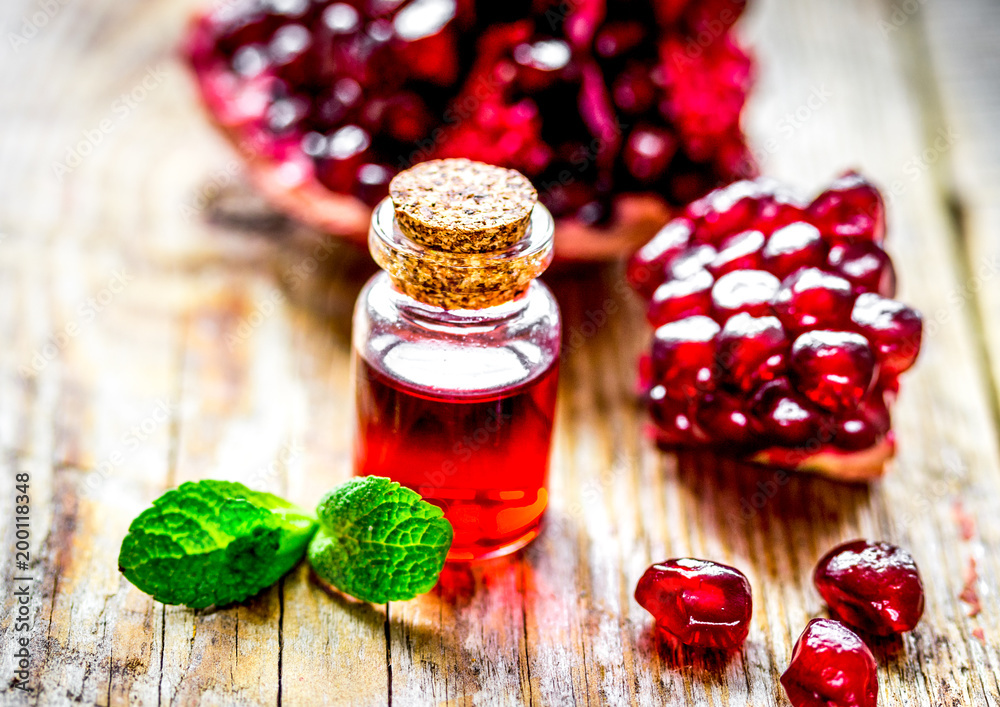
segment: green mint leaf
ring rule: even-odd
[[[239,483],[206,480],[185,483],[163,495],[133,521],[122,544],[118,568],[132,584],[165,604],[181,604],[194,608],[228,604],[242,600],[275,583],[301,559],[316,528],[316,519],[311,514],[272,494],[254,491]]]
[[[320,578],[342,591],[364,601],[375,603],[410,599],[433,588],[437,581],[453,538],[452,526],[443,516],[441,509],[423,500],[417,493],[385,478],[370,476],[351,480],[329,492],[317,507],[320,526],[309,547],[309,561]]]

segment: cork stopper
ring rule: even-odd
[[[465,159],[442,159],[421,163],[400,173],[390,182],[389,191],[399,229],[413,241],[438,250],[459,253],[482,253],[498,251],[512,246],[525,236],[537,198],[537,192],[528,179],[516,171]]]
[[[423,163],[397,175],[390,184],[390,195],[374,209],[368,244],[376,263],[387,272],[397,290],[420,302],[445,309],[480,309],[499,305],[519,297],[551,262],[554,226],[551,214],[537,200],[537,194],[529,181],[518,172],[463,159],[448,159]]]

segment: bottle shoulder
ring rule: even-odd
[[[372,278],[359,296],[354,315],[353,345],[356,353],[373,369],[412,388],[462,397],[476,397],[503,392],[531,381],[549,371],[556,363],[559,355],[561,331],[559,307],[550,290],[540,282],[533,282],[516,305],[502,308],[446,312],[437,308],[412,307],[413,301],[396,291],[383,272]]]

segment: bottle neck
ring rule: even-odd
[[[480,333],[494,329],[520,317],[528,307],[530,293],[538,286],[533,282],[529,283],[528,287],[508,301],[489,307],[449,309],[418,300],[401,290],[391,278],[385,275],[388,280],[386,284],[386,295],[391,305],[399,315],[414,324],[426,329],[456,333]]]

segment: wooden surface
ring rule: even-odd
[[[119,577],[115,557],[129,521],[163,490],[189,478],[233,478],[308,505],[349,473],[348,313],[368,270],[365,259],[337,246],[316,250],[301,230],[267,211],[244,189],[232,155],[204,121],[173,48],[194,0],[50,0],[50,19],[41,0],[4,0],[0,72],[0,441],[3,597],[0,604],[0,704],[271,705],[546,704],[786,705],[778,680],[804,623],[825,611],[808,578],[817,557],[840,540],[861,536],[894,540],[914,552],[927,585],[928,612],[912,635],[878,644],[882,705],[1000,706],[1000,387],[1000,10],[994,1],[758,0],[741,29],[760,57],[760,77],[746,124],[768,172],[812,191],[847,166],[859,166],[889,191],[890,245],[902,280],[901,297],[926,312],[924,350],[895,410],[900,452],[889,477],[868,488],[755,471],[697,456],[659,454],[642,434],[643,415],[632,400],[633,363],[646,338],[640,311],[615,267],[550,276],[564,308],[567,332],[548,529],[521,557],[446,574],[438,591],[410,602],[373,607],[323,593],[300,567],[278,585],[239,607],[203,613],[156,604]],[[711,558],[740,567],[752,582],[756,613],[745,649],[728,659],[668,650],[651,635],[649,616],[630,599],[636,580],[649,562],[683,554]],[[14,474],[31,474],[30,632],[17,631]],[[15,639],[29,636],[31,694],[13,690]],[[978,616],[958,597],[969,582],[982,600]],[[99,135],[101,142],[78,161],[66,152]]]

